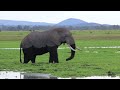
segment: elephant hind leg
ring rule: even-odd
[[[24,55],[24,63],[28,63],[30,60],[28,56],[26,55]]]
[[[36,55],[34,55],[33,57],[32,55],[31,62],[34,63],[35,63]]]
[[[28,63],[31,59],[32,53],[32,48],[25,48],[27,49],[23,49],[24,57],[24,63]]]

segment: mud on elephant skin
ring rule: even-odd
[[[41,55],[49,52],[49,63],[59,63],[58,58],[57,48],[61,45],[61,44],[66,43],[70,46],[71,50],[71,56],[65,60],[67,61],[73,59],[75,55],[75,51],[76,47],[74,39],[71,32],[65,28],[53,28],[55,29],[51,29],[46,31],[41,32],[37,31],[32,32],[25,37],[21,42],[20,47],[20,61],[22,64],[21,55],[21,51],[23,51],[24,57],[24,62],[22,63],[27,63],[31,60],[32,63],[35,63],[35,60],[37,55]]]

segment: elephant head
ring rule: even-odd
[[[58,38],[60,39],[56,41],[59,41],[58,43],[56,42],[58,44],[60,42],[60,44],[64,44],[65,43],[70,47],[71,51],[71,56],[65,60],[67,61],[73,59],[75,55],[75,53],[76,49],[75,51],[76,47],[75,42],[71,32],[65,28],[57,28],[52,30],[54,31],[52,32],[56,32],[58,34],[54,34],[54,38]]]

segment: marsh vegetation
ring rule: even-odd
[[[65,47],[67,47],[67,45],[61,45],[60,48],[65,48],[63,49],[58,49],[59,59],[59,63],[57,64],[49,64],[48,61],[49,57],[49,53],[39,56],[37,56],[36,60],[36,64],[32,64],[30,61],[28,64],[21,64],[19,60],[19,49],[9,49],[11,50],[5,49],[0,49],[0,69],[1,71],[6,70],[25,72],[40,73],[44,73],[48,74],[49,73],[54,76],[63,77],[70,77],[93,76],[104,76],[109,75],[109,72],[111,72],[115,75],[113,76],[120,76],[120,48],[84,48],[87,47],[112,47],[116,46],[119,47],[120,45],[120,30],[73,30],[75,31],[71,31],[76,42],[76,44],[81,50],[76,52],[75,58],[69,61],[64,60],[69,56],[70,49]],[[3,31],[1,32],[0,33],[0,48],[19,48],[19,47],[21,40],[31,31]]]

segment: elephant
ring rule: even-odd
[[[44,31],[38,32],[40,31],[34,31],[30,33],[26,36],[23,39],[20,44],[20,61],[22,64],[21,55],[21,49],[22,49],[24,56],[24,62],[22,63],[27,63],[31,60],[32,63],[35,63],[36,56],[38,55],[42,55],[46,53],[49,53],[49,63],[59,63],[58,59],[58,55],[57,51],[58,47],[62,44],[66,44],[64,43],[68,44],[69,48],[70,46],[71,52],[70,51],[71,55],[70,57],[65,60],[67,61],[73,59],[75,55],[76,47],[75,41],[70,30],[69,30],[65,28],[60,27],[58,28],[54,28]]]

